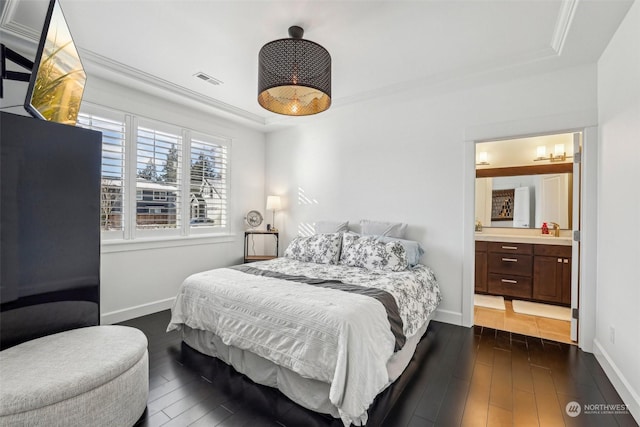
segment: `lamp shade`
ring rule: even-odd
[[[290,38],[275,40],[264,45],[259,53],[258,101],[263,108],[279,114],[294,116],[312,115],[324,111],[331,106],[331,57],[327,50],[319,44],[302,38],[304,30],[297,26],[293,26],[289,28]]]
[[[279,196],[268,196],[267,201],[266,209],[269,210],[280,210],[281,208],[281,201]]]

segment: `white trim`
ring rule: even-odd
[[[597,191],[598,184],[597,180],[598,168],[598,132],[596,127],[588,127],[583,130],[582,153],[581,193],[581,231],[579,277],[580,286],[578,306],[580,314],[578,322],[578,342],[581,349],[587,352],[593,352],[593,341],[596,335],[596,314],[597,266],[597,204],[598,200]]]
[[[155,313],[172,308],[176,297],[172,297],[166,299],[143,304],[114,311],[102,314],[100,317],[100,324],[105,325],[112,324],[143,316]]]
[[[594,349],[594,355],[596,359],[605,372],[606,375],[628,408],[636,422],[640,422],[640,395],[633,388],[629,382],[597,339],[593,339]]]
[[[103,240],[101,243],[101,253],[103,254],[119,252],[136,251],[165,248],[204,245],[235,242],[237,239],[236,234],[230,233],[223,233],[225,234],[207,235],[174,236],[168,237],[144,238],[138,238],[134,240]]]
[[[136,185],[137,165],[136,134],[137,136],[137,117],[133,115],[125,113],[125,131],[126,135],[125,140],[125,166],[124,185],[123,189],[124,193],[123,218],[124,218],[123,229],[125,240],[134,240],[136,236],[137,193]],[[130,190],[135,189],[135,191]]]
[[[557,19],[551,42],[551,46],[557,54],[560,56],[569,33],[574,16],[577,8],[578,0],[563,0]]]
[[[462,325],[466,327],[470,327],[474,325],[474,302],[475,280],[475,183],[476,179],[475,172],[476,167],[475,164],[476,146],[475,141],[465,141],[463,164],[464,170],[463,177],[463,213],[463,243],[462,288]],[[469,212],[472,212],[470,220],[465,213]],[[473,174],[468,172],[473,170]],[[470,282],[471,286],[467,286]]]
[[[454,312],[449,310],[444,310],[438,309],[435,313],[433,320],[446,323],[457,325],[461,325],[462,317],[462,313],[458,312]]]

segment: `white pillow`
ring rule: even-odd
[[[298,236],[291,242],[285,251],[284,256],[293,259],[304,262],[312,262],[322,264],[337,264],[339,259],[342,237],[342,233],[328,233],[326,234],[318,234],[310,236]]]
[[[340,222],[342,221],[319,221],[314,224],[315,232],[317,234],[332,233],[347,232],[349,223],[348,221]]]
[[[406,223],[398,223],[364,220],[360,220],[361,232],[364,235],[376,235],[392,237],[403,239],[406,231],[407,225]]]

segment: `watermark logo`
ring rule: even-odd
[[[565,410],[568,416],[572,417],[576,417],[581,414],[588,415],[605,415],[628,414],[630,413],[626,404],[612,404],[590,403],[582,405],[575,401],[571,401],[566,404]]]
[[[573,417],[577,417],[581,412],[581,406],[578,402],[572,401],[571,401],[566,405],[565,409],[568,416]]]

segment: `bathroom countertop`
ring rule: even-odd
[[[554,237],[551,235],[526,235],[504,234],[496,234],[492,233],[476,232],[475,235],[475,240],[480,241],[501,242],[522,243],[556,245],[571,246],[572,244],[572,238],[563,236],[559,237]]]

